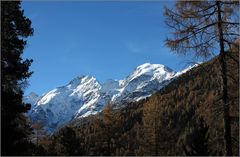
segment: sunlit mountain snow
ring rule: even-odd
[[[146,63],[137,67],[130,75],[125,78],[121,80],[109,80],[102,84],[99,83],[95,77],[91,76],[79,76],[70,81],[66,86],[58,87],[52,90],[40,97],[33,93],[32,93],[24,98],[24,101],[32,104],[32,109],[28,114],[33,121],[39,121],[43,123],[46,129],[50,132],[54,131],[58,127],[72,120],[77,118],[86,117],[90,115],[96,114],[102,111],[104,107],[107,103],[111,103],[118,107],[125,102],[138,101],[145,98],[150,96],[154,93],[159,90],[166,85],[173,79],[179,76],[197,65],[193,65],[177,73],[171,69],[163,65],[159,64],[154,64]]]

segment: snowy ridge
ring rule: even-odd
[[[190,66],[186,68],[181,71],[176,73],[175,76],[176,77],[177,77],[185,73],[191,69],[198,66],[198,65],[202,63],[197,63],[195,64]]]
[[[119,86],[118,91],[119,92],[112,96],[112,97],[111,101],[117,104],[118,102],[125,101],[139,101],[140,97],[145,98],[161,88],[162,88],[164,81],[169,81],[173,76],[174,78],[175,72],[169,68],[164,66],[165,65],[158,64],[154,64],[146,63],[139,66],[128,76],[124,79],[119,81]]]
[[[77,77],[70,81],[67,85],[60,87],[56,88],[52,90],[40,97],[36,94],[32,93],[24,98],[24,101],[32,104],[32,108],[28,114],[33,121],[39,121],[43,123],[46,129],[50,132],[72,120],[77,118],[86,117],[101,112],[104,107],[107,103],[111,103],[118,106],[125,102],[138,101],[145,98],[150,96],[157,91],[169,83],[175,78],[179,76],[197,65],[192,66],[183,70],[183,71],[177,73],[171,69],[163,65],[159,64],[154,64],[146,63],[139,66],[128,76],[122,80],[109,80],[102,84],[99,83],[94,77],[90,76],[86,76],[82,75]]]

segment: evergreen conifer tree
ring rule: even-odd
[[[33,30],[31,27],[31,22],[28,18],[24,16],[24,12],[21,8],[20,1],[2,1],[1,4],[1,151],[2,155],[27,155],[25,151],[29,148],[29,144],[28,135],[32,133],[24,113],[31,108],[30,104],[26,104],[22,102],[23,94],[23,89],[26,84],[26,79],[31,76],[32,72],[29,72],[29,67],[31,64],[32,60],[23,60],[21,56],[23,52],[24,48],[27,43],[25,39],[33,34]]]

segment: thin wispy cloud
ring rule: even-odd
[[[124,44],[125,46],[129,51],[130,52],[138,54],[144,53],[145,49],[146,49],[144,45],[140,43],[133,41],[124,41]]]
[[[24,7],[25,13],[32,21],[35,32],[33,37],[29,38],[28,43],[30,43],[28,47],[25,51],[26,57],[32,58],[36,61],[32,65],[39,65],[32,68],[35,73],[41,73],[37,79],[30,79],[30,84],[27,93],[33,91],[41,93],[52,87],[52,83],[45,86],[38,85],[47,76],[58,84],[64,84],[66,81],[79,74],[93,74],[100,80],[105,80],[109,78],[122,78],[129,73],[132,69],[138,65],[146,62],[166,64],[174,68],[179,68],[176,63],[179,59],[173,55],[161,45],[167,32],[162,26],[164,21],[162,19],[163,3],[159,2],[137,2],[131,3],[127,2],[115,3],[110,2],[98,3],[77,3],[67,2],[61,3],[37,2],[33,3],[24,1],[22,4]]]

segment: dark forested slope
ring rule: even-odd
[[[182,75],[157,93],[146,99],[139,102],[124,105],[128,106],[117,110],[113,110],[111,105],[108,105],[100,115],[93,116],[81,121],[74,122],[68,126],[62,128],[50,137],[43,140],[39,143],[44,143],[47,155],[224,155],[223,124],[223,106],[221,98],[221,87],[220,66],[217,57],[208,62],[204,63]],[[233,151],[234,155],[239,155],[239,97],[239,53],[237,47],[234,52],[228,52],[227,55],[228,98],[230,106]]]
[[[163,137],[169,137],[158,144],[160,152],[167,151],[161,155],[167,154],[172,155],[175,153],[183,154],[183,145],[190,149],[191,146],[185,146],[194,143],[194,136],[193,138],[195,128],[199,126],[199,121],[203,121],[208,127],[209,138],[207,139],[208,144],[209,154],[224,155],[223,138],[223,103],[221,99],[221,83],[220,66],[217,58],[215,58],[210,61],[201,65],[191,70],[174,81],[152,97],[150,99],[144,106],[144,110],[143,109],[146,113],[145,120],[156,114],[157,119],[157,126],[159,130],[159,141]],[[228,94],[228,102],[230,105],[230,111],[232,134],[232,142],[235,156],[237,155],[239,150],[239,94],[239,54],[238,49],[235,52],[227,53],[227,60]],[[162,143],[164,146],[162,151],[161,149]],[[149,114],[152,110],[154,114]],[[161,133],[162,127],[164,131]],[[148,108],[151,111],[146,111]]]

